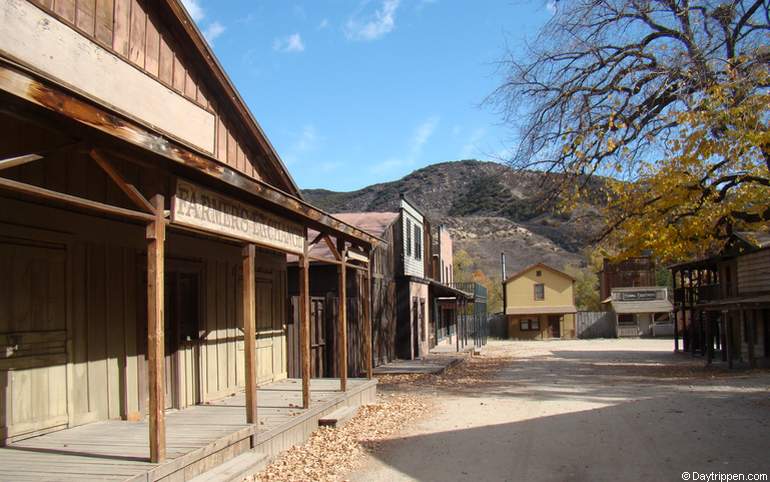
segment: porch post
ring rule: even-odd
[[[728,368],[732,369],[733,367],[734,348],[733,339],[733,317],[729,316],[726,321],[727,330],[726,331],[726,348],[727,354]]]
[[[673,312],[673,325],[674,347],[674,353],[679,353],[679,341],[678,318],[678,312],[679,310],[675,308]],[[674,299],[676,303],[677,283],[677,271],[672,271],[672,281],[674,289]],[[679,289],[682,297],[684,294],[684,287],[680,285]]]
[[[255,317],[256,306],[255,299],[255,244],[247,244],[242,251],[242,314],[243,318],[242,325],[244,336],[244,351],[246,387],[245,397],[246,401],[246,418],[248,424],[257,424],[257,418],[256,368]]]
[[[749,363],[751,368],[756,368],[756,363],[754,345],[754,318],[755,313],[753,311],[750,318],[746,319],[744,310],[742,308],[741,313],[741,319],[747,321],[742,321],[742,329],[747,329],[746,338],[748,347],[748,353]]]
[[[727,311],[720,311],[720,355],[723,362],[727,361],[727,324],[726,320],[727,316]]]
[[[713,351],[714,347],[712,329],[712,322],[711,318],[710,313],[706,313],[705,316],[701,315],[704,319],[705,327],[705,335],[707,364],[711,364],[713,359]],[[703,311],[700,312],[703,313]]]
[[[304,409],[309,408],[310,400],[310,382],[311,362],[310,358],[311,354],[310,343],[310,311],[309,288],[309,269],[308,248],[306,243],[304,250],[304,254],[299,257],[299,281],[300,325],[299,330],[302,386],[302,405]]]
[[[371,309],[371,263],[367,263],[366,276],[366,284],[364,288],[364,321],[365,325],[364,350],[364,356],[367,376],[368,380],[373,378],[372,328]]]
[[[347,278],[346,276],[347,268],[345,263],[347,255],[344,245],[344,241],[340,239],[338,242],[338,250],[342,257],[341,262],[338,266],[339,275],[338,282],[338,328],[337,332],[338,338],[338,345],[340,388],[341,391],[346,391],[347,386],[348,364],[347,319],[347,297],[346,288]]]
[[[460,340],[459,325],[461,308],[460,307],[462,302],[459,297],[455,297],[455,322],[456,351],[456,352],[460,353]]]
[[[154,463],[162,463],[166,457],[166,437],[164,413],[165,405],[164,350],[164,249],[165,237],[164,196],[159,194],[153,197],[151,202],[155,211],[155,220],[148,224],[146,233],[147,241],[147,281],[148,333],[147,346],[148,368],[149,412],[149,427],[150,461]]]

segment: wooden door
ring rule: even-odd
[[[548,317],[549,327],[549,333],[551,338],[560,338],[561,334],[560,326],[561,318],[560,316],[554,316],[552,315]]]
[[[327,345],[325,301],[323,297],[312,297],[310,303],[311,303],[310,326],[311,360],[311,376],[315,378],[320,378],[324,377],[326,373]]]
[[[0,434],[0,441],[10,441],[42,431],[68,426],[67,396],[66,344],[67,324],[66,319],[67,301],[66,251],[63,246],[0,239]]]

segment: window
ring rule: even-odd
[[[539,319],[521,319],[520,322],[520,331],[540,331]]]
[[[414,229],[414,242],[415,258],[418,260],[422,259],[422,235],[421,228],[415,224]]]
[[[534,285],[534,299],[537,300],[544,300],[544,284],[540,283]]]
[[[412,251],[412,225],[411,220],[407,218],[406,221],[406,255],[411,257]]]
[[[542,275],[542,271],[541,270],[537,270],[536,272],[536,276],[539,277],[543,276]]]

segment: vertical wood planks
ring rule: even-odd
[[[114,0],[96,0],[95,25],[95,37],[97,41],[106,46],[112,46],[113,38],[113,18]]]
[[[114,50],[120,55],[124,57],[128,57],[129,38],[130,28],[130,0],[115,0],[114,9],[114,20],[112,45]]]
[[[96,9],[95,0],[77,0],[76,5],[76,26],[89,36],[94,37],[95,31],[95,13]]]
[[[153,197],[151,201],[156,210],[156,220],[147,226],[147,253],[148,337],[149,421],[150,462],[157,463],[164,461],[166,456],[164,406],[165,408],[164,353],[164,269],[165,221],[163,217],[164,205],[164,197],[159,194]]]
[[[158,30],[151,18],[148,18],[146,23],[145,66],[145,70],[154,77],[159,77],[160,42],[160,38]]]
[[[242,272],[243,276],[242,289],[242,311],[244,340],[245,382],[246,417],[249,424],[257,424],[256,361],[255,318],[256,309],[255,298],[256,293],[255,286],[255,244],[248,244],[243,248],[242,259]]]
[[[128,58],[131,62],[140,67],[144,68],[145,62],[145,42],[146,38],[145,34],[146,30],[147,17],[137,0],[131,0],[129,50]]]

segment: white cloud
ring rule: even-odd
[[[317,28],[318,30],[322,30],[328,27],[329,25],[329,21],[327,18],[323,18],[319,24]]]
[[[185,8],[195,22],[201,21],[205,16],[205,12],[198,2],[197,0],[181,0]]]
[[[439,116],[432,116],[425,120],[416,127],[407,146],[407,151],[406,155],[393,157],[371,167],[371,171],[375,173],[380,173],[388,171],[395,168],[412,165],[421,158],[423,148],[432,136],[436,129],[440,120]]]
[[[305,47],[300,34],[299,33],[295,33],[288,36],[275,39],[273,43],[273,50],[281,52],[301,52],[305,50]]]
[[[361,9],[369,2],[364,2],[345,24],[345,33],[348,39],[369,41],[377,39],[392,31],[395,27],[395,14],[399,4],[399,0],[383,0],[380,8],[367,15],[361,15]]]
[[[313,124],[305,124],[297,135],[293,143],[289,145],[282,157],[288,166],[303,160],[306,154],[317,149],[323,138],[318,132],[316,128]]]
[[[213,44],[213,41],[221,35],[227,29],[220,22],[216,21],[210,23],[203,32],[204,36],[209,43],[209,44]]]

